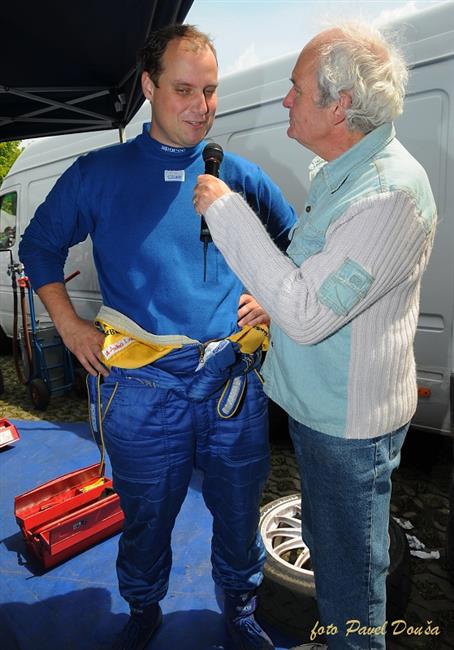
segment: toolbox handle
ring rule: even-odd
[[[77,270],[73,272],[63,279],[65,284],[71,280],[76,277],[80,274],[80,270]]]

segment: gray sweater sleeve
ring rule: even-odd
[[[306,260],[298,267],[273,244],[262,224],[239,194],[229,193],[216,200],[207,211],[205,217],[214,241],[234,271],[279,327],[298,343],[313,344],[322,340],[337,330],[415,272],[421,273],[420,265],[425,266],[430,249],[427,244],[430,237],[417,213],[412,197],[403,191],[391,191],[365,198],[349,206],[345,213],[328,228],[324,249]],[[323,296],[323,288],[339,271],[349,259],[371,279],[367,292],[345,313],[338,313]]]

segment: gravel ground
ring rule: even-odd
[[[405,618],[407,630],[395,636],[388,646],[391,650],[454,650],[454,587],[448,578],[445,555],[446,529],[449,510],[448,492],[452,460],[452,443],[451,439],[410,430],[403,450],[401,466],[395,473],[393,480],[392,514],[411,523],[414,527],[410,532],[430,551],[439,551],[440,559],[411,557],[411,575],[412,585],[410,599]],[[5,389],[0,398],[0,418],[42,420],[69,422],[86,420],[86,402],[75,395],[53,396],[48,410],[43,413],[33,409],[28,396],[27,388],[18,383],[11,357],[1,355],[0,363]],[[272,469],[263,497],[263,504],[280,497],[299,491],[299,476],[293,451],[286,432],[286,425],[281,411],[272,409],[271,425]]]

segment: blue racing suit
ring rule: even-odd
[[[184,336],[192,340],[152,363],[135,369],[112,368],[100,387],[104,438],[112,466],[113,480],[126,518],[120,541],[117,568],[121,595],[133,606],[144,607],[163,598],[166,593],[171,562],[170,538],[175,518],[185,497],[194,465],[204,471],[203,496],[213,516],[212,560],[214,581],[227,592],[252,590],[261,582],[264,553],[257,529],[260,497],[268,472],[267,402],[256,371],[248,372],[239,410],[230,418],[221,418],[217,410],[223,382],[205,399],[195,399],[189,389],[206,341],[224,339],[237,329],[237,308],[243,288],[214,245],[209,243],[206,280],[203,271],[203,247],[199,239],[200,221],[192,211],[192,192],[197,176],[205,171],[201,154],[205,142],[187,150],[167,147],[150,138],[147,124],[143,133],[132,141],[82,156],[63,174],[27,228],[20,246],[20,255],[35,290],[50,282],[61,282],[68,248],[90,236],[104,305],[126,316],[144,330],[159,336]],[[221,167],[221,176],[234,190],[242,193],[259,215],[276,243],[284,250],[288,244],[288,234],[295,221],[295,214],[275,185],[257,166],[227,152]]]

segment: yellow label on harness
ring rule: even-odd
[[[180,345],[155,345],[148,342],[144,342],[132,337],[127,333],[119,332],[107,323],[98,320],[97,322],[101,325],[106,335],[104,341],[102,350],[103,362],[106,366],[110,367],[115,366],[120,368],[131,369],[139,368],[152,363],[175,349],[183,347]]]

